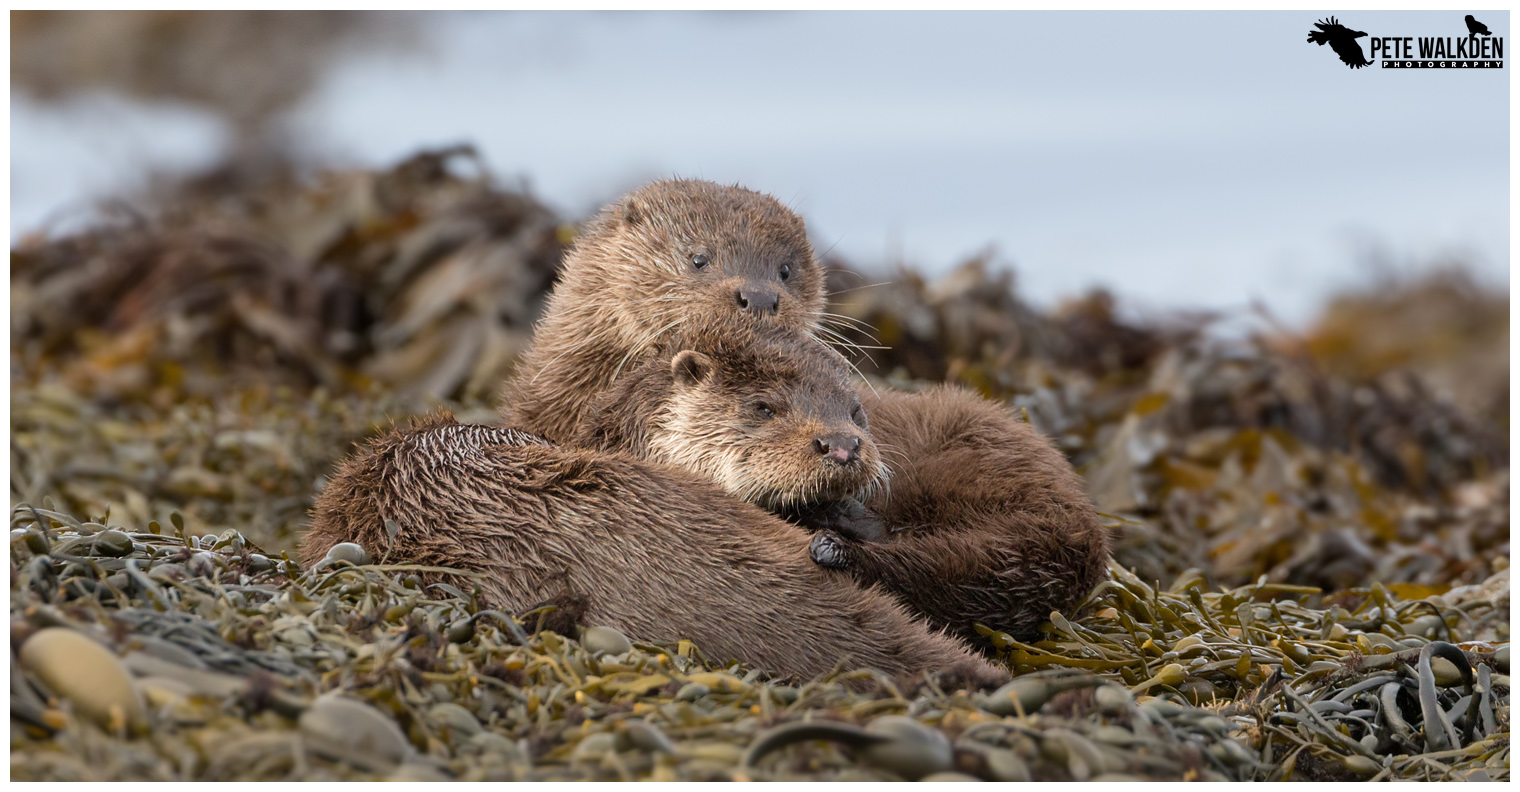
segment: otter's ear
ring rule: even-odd
[[[638,226],[645,218],[647,213],[639,200],[633,195],[626,195],[619,204],[619,215],[623,223],[629,226]]]
[[[675,381],[679,386],[688,387],[697,385],[707,380],[711,376],[714,366],[713,361],[707,356],[699,352],[686,350],[677,354],[672,361],[672,373]]]

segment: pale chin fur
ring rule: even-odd
[[[736,457],[725,460],[723,476],[718,477],[719,483],[731,494],[770,511],[784,512],[844,498],[852,497],[863,501],[871,498],[888,483],[884,464],[878,461],[874,466],[875,474],[869,482],[857,490],[825,495],[822,486],[782,489],[764,487],[764,483],[746,474],[743,467],[744,461]]]
[[[768,510],[782,510],[803,506],[816,501],[823,493],[805,487],[783,490],[770,487],[752,474],[753,460],[747,458],[740,446],[719,442],[714,438],[702,438],[686,431],[677,431],[677,427],[690,427],[694,425],[693,418],[704,406],[691,394],[677,394],[671,401],[667,414],[661,421],[661,431],[653,433],[647,452],[651,459],[680,467],[709,479],[734,496]],[[874,465],[874,474],[871,480],[857,492],[843,493],[836,497],[853,497],[863,500],[871,498],[888,483],[888,472],[884,462],[879,459]],[[709,450],[715,447],[722,449],[716,452]]]

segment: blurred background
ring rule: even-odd
[[[1042,306],[1100,284],[1126,295],[1126,309],[1206,308],[1240,313],[1256,300],[1292,325],[1308,321],[1334,290],[1377,276],[1461,263],[1487,287],[1508,290],[1508,69],[1472,72],[1352,70],[1306,39],[1313,13],[359,13],[19,12],[12,15],[12,239],[81,222],[102,199],[226,163],[379,167],[425,147],[471,142],[492,171],[571,219],[650,178],[673,174],[739,182],[776,195],[805,214],[821,248],[871,270],[909,262],[933,276],[975,254],[1016,268],[1020,292]],[[1358,13],[1340,20],[1371,35],[1454,36],[1466,33],[1460,13]],[[1507,12],[1484,18],[1497,37],[1508,34]]]
[[[139,524],[177,510],[194,532],[235,529],[272,551],[291,547],[334,460],[393,423],[443,402],[467,421],[489,421],[581,219],[633,186],[670,173],[736,182],[772,193],[804,214],[824,260],[849,353],[864,374],[904,389],[952,381],[1010,405],[1058,442],[1114,524],[1118,560],[1151,581],[1195,570],[1214,583],[1270,579],[1361,592],[1376,581],[1417,597],[1507,576],[1509,408],[1508,70],[1354,71],[1306,39],[1314,13],[172,13],[14,12],[12,16],[12,500]],[[1461,35],[1460,13],[1353,13],[1339,21],[1373,36]],[[1489,12],[1481,21],[1505,37],[1509,15]]]

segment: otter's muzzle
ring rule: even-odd
[[[862,440],[857,436],[841,433],[828,435],[816,437],[813,443],[814,450],[827,460],[842,465],[849,464],[859,460],[859,450]]]
[[[779,293],[773,287],[751,284],[747,284],[736,292],[735,296],[740,309],[747,313],[757,315],[776,314],[779,306]]]

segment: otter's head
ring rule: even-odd
[[[643,437],[646,456],[708,476],[736,496],[773,511],[784,512],[865,493],[885,479],[885,468],[869,433],[866,415],[850,382],[846,363],[838,354],[808,336],[684,348],[668,359],[667,399],[658,408]]]
[[[696,180],[671,180],[652,183],[606,208],[589,226],[566,258],[566,276],[561,281],[576,291],[574,303],[586,306],[585,316],[624,334],[623,343],[630,350],[647,348],[683,328],[732,328],[746,331],[775,329],[809,334],[824,307],[823,271],[816,261],[802,220],[773,197],[747,189]]]

